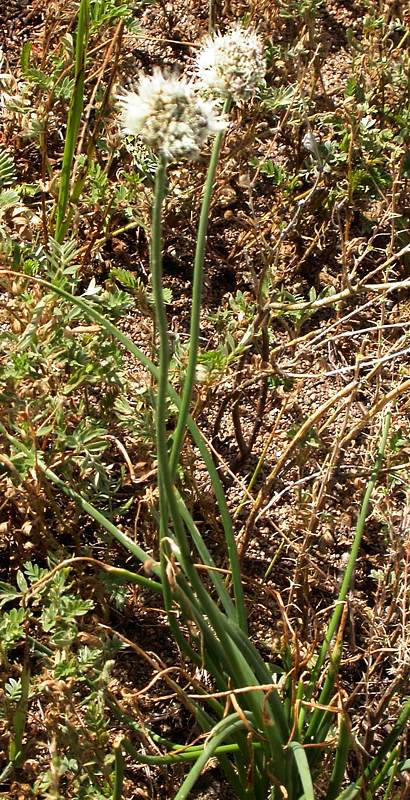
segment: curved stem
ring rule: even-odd
[[[238,714],[234,714],[224,719],[216,725],[212,734],[208,739],[201,753],[198,757],[195,763],[191,768],[181,786],[174,797],[174,800],[185,800],[189,797],[196,782],[199,778],[207,762],[211,759],[215,752],[223,743],[227,739],[237,737],[237,733],[245,727],[244,719],[238,718]]]

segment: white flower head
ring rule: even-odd
[[[245,29],[239,24],[234,24],[228,33],[222,35],[218,33],[206,37],[196,60],[196,73],[201,84],[212,93],[224,97],[230,96],[239,103],[252,97],[259,84],[263,81],[266,71],[266,65],[263,52],[263,42],[254,30]]]
[[[202,146],[209,135],[226,127],[226,123],[216,113],[212,104],[199,99],[192,83],[174,76],[165,77],[159,68],[155,68],[152,76],[140,76],[137,92],[128,92],[119,99],[122,109],[122,126],[125,134],[140,135],[144,142],[166,161],[195,160],[199,155]]]

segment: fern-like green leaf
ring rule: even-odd
[[[51,237],[49,239],[49,248],[48,259],[52,272],[66,275],[75,274],[76,270],[76,261],[78,254],[78,245],[74,239],[69,239],[61,244]]]
[[[0,210],[4,211],[16,205],[19,201],[19,196],[17,192],[13,189],[3,189],[0,193]]]
[[[0,154],[0,188],[12,184],[16,178],[13,158],[5,151],[1,151]]]
[[[136,290],[138,286],[138,282],[135,276],[128,270],[121,268],[114,267],[110,272],[110,276],[119,282],[129,290]]]

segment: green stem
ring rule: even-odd
[[[206,764],[213,756],[218,747],[228,738],[234,736],[239,731],[244,728],[244,720],[238,719],[238,715],[234,714],[224,719],[216,725],[211,737],[208,740],[203,750],[190,770],[183,783],[173,800],[186,800],[189,796],[193,787],[200,776]]]
[[[174,476],[177,468],[188,417],[193,388],[195,381],[199,340],[204,263],[206,249],[209,214],[217,167],[223,139],[224,131],[219,131],[215,137],[203,192],[200,216],[197,237],[193,276],[192,298],[189,351],[187,369],[185,375],[180,409],[177,424],[173,436],[173,442],[170,461],[171,476]],[[223,110],[225,114],[229,113],[232,99],[228,98],[225,103]]]
[[[215,137],[203,193],[197,237],[193,277],[189,351],[187,368],[185,376],[177,423],[174,433],[170,459],[171,480],[174,480],[178,464],[189,415],[189,410],[195,380],[199,345],[200,321],[204,267],[210,207],[218,163],[223,140],[224,131],[220,131]],[[238,622],[243,631],[247,632],[247,623],[240,566],[235,539],[230,519],[225,514],[225,533],[229,560],[232,573],[232,579]],[[226,99],[223,112],[226,116],[229,112],[232,104],[231,98]],[[224,514],[224,504],[220,502],[221,513]]]
[[[114,755],[115,759],[114,766],[114,785],[111,800],[121,800],[123,795],[124,773],[124,760],[122,752],[121,745],[115,746]]]
[[[155,422],[158,465],[158,480],[160,515],[159,538],[161,573],[164,602],[170,626],[176,640],[183,649],[185,641],[178,627],[172,607],[172,594],[170,586],[168,570],[171,552],[168,540],[169,498],[172,493],[172,486],[169,477],[167,434],[166,428],[169,358],[168,330],[162,279],[162,208],[165,194],[166,178],[166,162],[161,159],[158,164],[156,175],[152,219],[150,261],[156,325],[159,341],[159,357]]]
[[[171,470],[168,453],[166,420],[167,414],[169,355],[168,330],[162,280],[161,223],[162,208],[165,191],[166,171],[166,163],[161,159],[157,169],[152,217],[151,246],[151,270],[156,326],[159,339],[159,362],[156,407],[156,440],[158,464],[158,482],[160,501],[160,553],[162,582],[164,589],[164,600],[171,629],[178,643],[184,648],[185,643],[178,626],[172,608],[172,579],[169,571],[173,555],[168,526],[169,516],[171,516],[179,554],[192,588],[197,592],[203,603],[207,603],[218,620],[218,612],[203,586],[192,563],[174,484],[174,475]]]
[[[393,787],[396,777],[399,765],[399,761],[397,755],[390,771],[390,774],[387,786],[383,796],[383,800],[388,800],[391,798]]]
[[[128,739],[122,739],[122,745],[129,755],[139,762],[149,765],[176,764],[182,762],[196,761],[199,756],[203,756],[207,745],[201,745],[184,748],[180,745],[175,747],[181,752],[162,754],[145,754],[138,752]],[[214,755],[238,752],[239,748],[237,743],[222,745],[215,743]],[[255,749],[261,749],[261,743],[257,741],[252,741],[252,747]],[[234,715],[236,719],[235,725],[237,724],[243,728],[243,722],[238,719],[237,715]],[[221,722],[226,722],[226,718]],[[225,737],[227,737],[226,730]]]
[[[348,726],[343,716],[340,723],[338,742],[336,749],[333,768],[325,800],[335,800],[339,793],[343,782],[350,750],[350,735]]]
[[[151,271],[156,323],[159,339],[159,369],[156,408],[156,430],[159,470],[160,475],[164,473],[164,464],[168,462],[168,455],[166,429],[169,352],[167,320],[163,295],[162,278],[161,223],[162,207],[165,193],[166,173],[166,164],[161,160],[157,168],[152,216],[151,247]]]
[[[55,239],[61,243],[65,230],[65,218],[69,199],[70,181],[75,149],[83,108],[86,61],[89,32],[89,19],[90,15],[89,0],[81,0],[78,17],[76,40],[76,53],[74,85],[69,108],[62,166],[57,203],[57,210],[55,230]]]
[[[378,752],[364,771],[364,778],[368,778],[374,775],[379,768],[384,758],[390,753],[389,759],[396,748],[400,737],[403,731],[408,725],[410,718],[410,698],[407,698],[404,704],[397,720],[390,732],[385,739],[380,747]],[[375,775],[374,782],[378,781],[380,773]]]
[[[185,536],[177,502],[173,480],[170,470],[166,428],[167,414],[169,355],[168,327],[163,292],[162,269],[162,237],[161,233],[162,211],[166,181],[166,163],[161,159],[157,168],[152,218],[150,262],[156,326],[159,340],[159,359],[156,404],[156,444],[158,464],[158,479],[160,514],[160,524],[159,535],[161,574],[164,602],[170,627],[174,637],[183,652],[187,653],[187,644],[185,638],[181,632],[173,608],[173,591],[171,587],[169,569],[173,557],[168,524],[170,514],[172,520],[178,545],[183,548]],[[191,567],[189,555],[187,561]],[[190,570],[196,576],[197,571]]]

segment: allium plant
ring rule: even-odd
[[[160,514],[159,546],[160,564],[152,563],[152,577],[116,568],[117,576],[162,594],[171,632],[186,658],[201,671],[204,667],[213,678],[216,693],[187,694],[168,674],[167,681],[195,715],[206,736],[205,741],[182,747],[150,731],[151,738],[165,748],[165,755],[140,753],[124,736],[115,745],[113,800],[123,797],[124,768],[123,751],[145,764],[175,764],[182,761],[194,762],[173,800],[186,800],[208,760],[216,756],[239,800],[315,800],[314,782],[320,778],[324,800],[373,800],[379,787],[399,768],[400,748],[399,739],[410,717],[410,700],[406,700],[395,724],[355,782],[343,789],[352,744],[347,714],[339,699],[338,683],[347,597],[351,585],[371,497],[383,459],[391,417],[386,415],[375,465],[364,496],[345,575],[322,645],[310,674],[306,663],[284,664],[284,669],[266,663],[248,636],[240,565],[230,516],[218,472],[203,437],[189,413],[197,357],[203,268],[209,210],[224,127],[211,109],[197,95],[192,84],[163,76],[158,70],[151,78],[140,78],[138,93],[126,95],[122,102],[122,128],[143,138],[159,155],[152,215],[151,244],[151,265],[156,327],[159,341],[159,366],[155,366],[120,329],[103,316],[92,303],[38,277],[32,279],[69,301],[123,345],[146,367],[157,382],[156,413],[156,436]],[[161,217],[168,164],[176,160],[197,158],[208,135],[216,131],[202,200],[194,267],[190,347],[181,398],[168,381],[169,353],[167,321],[162,288]],[[203,84],[225,99],[225,114],[233,102],[242,102],[251,96],[264,75],[262,46],[256,34],[235,26],[229,34],[208,39],[198,58],[197,70]],[[175,478],[186,427],[206,467],[214,489],[226,541],[230,581],[223,580],[182,496]],[[44,457],[36,451],[36,466],[143,564],[153,560],[140,546],[46,466]],[[180,413],[170,448],[168,444],[167,397]],[[3,430],[12,445],[28,456],[28,447]],[[194,563],[200,559],[207,574],[206,582]]]
[[[210,135],[216,134],[203,193],[196,248],[193,281],[189,356],[183,388],[182,403],[170,457],[170,477],[174,477],[184,436],[195,377],[199,338],[200,313],[206,238],[210,204],[223,133],[227,126],[226,118],[216,111],[213,104],[202,99],[194,83],[172,76],[165,76],[159,69],[155,69],[152,76],[140,76],[137,92],[127,92],[120,98],[121,114],[121,126],[124,133],[138,136],[159,155],[152,223],[151,254],[151,269],[160,344],[160,359],[163,377],[159,387],[157,408],[159,417],[163,417],[162,431],[157,431],[158,438],[165,441],[166,377],[168,370],[168,339],[165,309],[162,293],[161,238],[161,211],[165,190],[166,167],[172,162],[197,159],[205,142]],[[227,113],[231,104],[231,97],[227,97],[224,108]]]
[[[207,761],[216,754],[238,798],[245,800],[314,800],[314,781],[320,773],[327,739],[334,737],[339,716],[328,711],[335,692],[342,651],[344,604],[353,575],[370,500],[386,446],[390,418],[386,418],[376,463],[364,499],[346,572],[335,608],[310,678],[302,679],[289,670],[282,697],[269,669],[248,637],[240,566],[231,519],[215,465],[189,412],[197,362],[203,270],[209,210],[225,125],[197,97],[193,84],[165,78],[157,71],[152,78],[140,78],[139,94],[128,96],[123,103],[123,123],[127,130],[140,135],[159,155],[152,218],[151,241],[151,272],[159,346],[159,365],[157,370],[121,332],[106,326],[152,373],[157,380],[156,431],[160,509],[159,544],[161,565],[153,567],[155,589],[160,584],[170,628],[182,652],[194,665],[207,669],[224,697],[238,691],[232,714],[216,697],[204,694],[202,704],[190,702],[198,723],[207,734],[206,744],[188,746],[181,757],[171,750],[164,756],[143,756],[124,738],[120,748],[144,763],[174,763],[180,758],[194,762],[174,800],[186,800]],[[196,158],[209,133],[217,130],[203,192],[194,266],[189,355],[180,398],[168,381],[169,363],[168,330],[162,283],[161,216],[168,162]],[[256,34],[235,26],[229,34],[208,39],[197,60],[197,72],[202,88],[205,84],[213,95],[225,98],[224,111],[227,115],[233,102],[240,103],[252,96],[265,74],[262,45]],[[206,464],[220,509],[232,583],[232,594],[216,570],[214,562],[175,482],[184,435],[187,426]],[[370,797],[399,755],[398,739],[410,715],[410,701],[406,702],[400,715],[393,735],[384,742],[360,778],[344,792],[342,788],[351,744],[347,724],[341,715],[332,773],[329,777],[326,800],[352,800],[360,795],[364,786],[370,785]],[[180,411],[169,448],[166,413],[168,396]],[[214,589],[210,593],[193,562],[198,555],[207,569]],[[186,637],[174,610],[194,626]]]
[[[223,117],[215,112],[212,104],[203,100],[190,82],[174,77],[165,77],[157,68],[152,77],[140,76],[137,93],[127,93],[120,101],[122,108],[121,122],[124,132],[138,135],[159,155],[152,214],[151,245],[151,272],[156,324],[159,342],[159,371],[156,404],[156,432],[160,497],[160,530],[161,572],[163,580],[164,596],[170,626],[176,639],[183,649],[184,644],[171,607],[173,602],[172,593],[167,578],[167,567],[170,555],[169,519],[172,521],[179,547],[184,539],[185,533],[175,495],[174,482],[188,417],[197,364],[204,257],[210,203],[223,134],[227,125]],[[162,261],[161,218],[166,182],[166,171],[170,163],[182,160],[196,160],[207,137],[216,134],[204,189],[198,230],[193,280],[189,354],[177,424],[173,437],[172,451],[168,453],[167,414],[169,347],[167,322],[162,283]],[[246,626],[238,558],[232,531],[228,548],[237,565],[233,572],[233,585],[241,625]]]
[[[266,69],[262,40],[254,30],[245,29],[239,24],[234,24],[228,33],[222,35],[218,33],[206,37],[197,57],[195,68],[198,81],[212,96],[229,97],[237,103],[249,100],[265,77]]]

